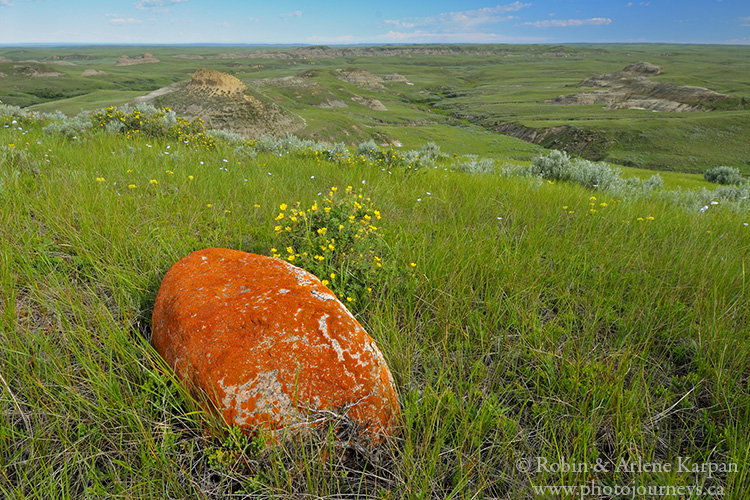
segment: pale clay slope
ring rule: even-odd
[[[596,88],[594,91],[560,96],[547,102],[564,105],[603,105],[607,109],[637,109],[670,112],[693,112],[710,110],[713,105],[730,97],[702,87],[688,86],[653,81],[648,78],[663,73],[663,68],[646,62],[640,62],[629,65],[622,70],[585,79],[579,83],[580,86]]]

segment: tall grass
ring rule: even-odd
[[[31,122],[0,129],[0,238],[4,244],[0,261],[0,376],[0,491],[5,498],[239,498],[296,497],[465,498],[538,498],[533,486],[599,484],[721,487],[730,499],[747,498],[750,420],[747,257],[750,246],[750,215],[716,205],[701,213],[655,197],[621,199],[571,183],[495,175],[472,175],[443,166],[419,169],[332,161],[317,156],[264,152],[238,156],[236,145],[216,137],[214,149],[194,149],[174,139],[87,133],[72,139]],[[195,249],[220,246],[267,254],[272,247],[279,204],[299,201],[303,208],[322,198],[332,186],[361,188],[383,216],[378,226],[393,266],[410,279],[396,283],[392,274],[372,273],[372,297],[351,307],[382,349],[396,379],[403,410],[400,432],[378,450],[337,447],[326,433],[272,448],[243,436],[200,411],[149,346],[150,313],[161,278],[173,263]],[[738,472],[616,471],[618,463],[675,463],[684,456],[697,463],[737,464]],[[605,463],[609,472],[582,473],[536,469],[537,457],[551,463]]]

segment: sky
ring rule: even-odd
[[[324,44],[328,45],[414,43],[616,43],[649,42],[723,44],[750,44],[750,0],[536,0],[505,2],[474,0],[378,0],[366,2],[355,0],[327,0],[312,2],[293,0],[242,1],[236,0],[0,0],[0,45],[39,43],[64,44],[179,44],[206,43],[229,44]]]

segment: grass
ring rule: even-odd
[[[73,139],[47,134],[35,123],[0,128],[0,291],[0,386],[0,491],[5,498],[227,498],[231,497],[538,498],[535,486],[701,486],[724,490],[724,499],[745,499],[749,490],[750,424],[747,256],[750,214],[715,206],[702,213],[654,198],[616,200],[572,184],[490,174],[470,175],[445,166],[416,170],[333,163],[306,155],[259,153],[254,160],[235,156],[235,147],[219,140],[215,150],[196,150],[175,140],[88,133]],[[269,449],[200,412],[148,344],[151,309],[162,276],[178,259],[199,248],[225,247],[266,254],[275,243],[274,220],[282,203],[309,205],[332,186],[361,188],[383,216],[379,224],[393,268],[415,273],[406,294],[390,274],[371,274],[372,298],[354,303],[352,310],[384,352],[396,380],[403,411],[400,432],[376,453],[337,449],[325,435]],[[593,463],[607,464],[608,473],[538,468],[538,464]],[[684,456],[699,464],[736,465],[727,472],[686,471],[676,466]],[[619,467],[640,462],[673,465],[667,472]]]

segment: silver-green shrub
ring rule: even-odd
[[[577,159],[568,166],[567,171],[561,170],[558,179],[563,180],[569,180],[577,183],[589,188],[596,188],[603,190],[616,188],[624,181],[621,177],[619,168],[612,168],[607,164],[603,162],[594,162],[587,160]]]
[[[464,155],[465,160],[459,163],[457,167],[459,170],[470,173],[492,173],[495,167],[493,159],[480,159],[475,155]]]
[[[709,182],[725,185],[736,184],[740,184],[745,182],[744,178],[740,173],[739,169],[726,166],[718,166],[704,171],[704,179]]]
[[[216,139],[219,139],[231,144],[240,144],[246,141],[245,137],[238,133],[223,129],[212,129],[208,131],[207,130],[207,134]]]
[[[47,116],[51,121],[43,127],[43,131],[48,134],[54,135],[58,134],[70,138],[79,136],[90,130],[93,126],[89,114],[84,111],[73,117],[69,117],[63,113],[57,112]],[[122,123],[118,123],[122,128]],[[108,128],[107,132],[111,132]]]
[[[571,166],[570,157],[565,151],[553,150],[548,155],[538,157],[533,160],[531,174],[538,175],[546,179],[553,180],[565,180],[568,178]]]
[[[368,141],[360,143],[357,148],[357,155],[362,156],[366,158],[372,158],[376,156],[379,152],[379,148],[373,139],[368,140]]]

